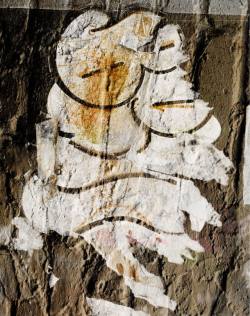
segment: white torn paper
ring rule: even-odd
[[[90,298],[86,298],[87,302],[87,303],[90,307],[92,312],[92,316],[143,316],[149,316],[149,314],[140,311],[136,311],[131,308],[121,305],[115,304],[105,300],[101,299]]]
[[[173,310],[176,308],[176,302],[172,300],[165,294],[165,290],[162,282],[160,278],[148,272],[138,261],[133,255],[132,250],[132,245],[136,243],[157,252],[161,255],[167,257],[169,261],[179,264],[183,263],[183,257],[193,259],[189,250],[202,253],[203,249],[198,242],[191,239],[184,233],[179,235],[172,234],[156,233],[144,227],[137,224],[125,221],[121,222],[118,221],[113,223],[106,223],[90,230],[83,234],[85,240],[87,240],[105,259],[108,267],[124,277],[125,282],[131,289],[135,297],[146,299],[148,302],[157,307],[164,307]]]
[[[52,175],[53,177],[55,173],[56,155],[56,148],[57,126],[57,122],[54,120],[48,120],[36,125],[36,130],[37,150],[38,172],[38,174],[41,179],[48,180]]]
[[[43,245],[43,241],[40,232],[32,228],[31,224],[32,223],[25,218],[18,217],[14,218],[12,222],[18,229],[18,237],[12,240],[16,249],[31,252],[37,249],[41,249]]]
[[[56,284],[58,282],[59,278],[57,277],[52,273],[51,273],[49,281],[49,284],[50,288],[53,288]]]

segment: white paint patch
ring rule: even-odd
[[[193,230],[200,231],[206,223],[216,226],[220,226],[219,214],[215,211],[210,203],[203,197],[195,186],[192,181],[169,177],[160,179],[146,178],[127,178],[108,183],[82,192],[78,194],[72,194],[61,192],[48,185],[45,185],[38,179],[34,176],[26,185],[24,190],[22,203],[25,214],[34,228],[45,233],[50,229],[56,231],[60,234],[72,234],[79,225],[83,226],[91,222],[93,222],[113,216],[124,216],[137,218],[153,226],[157,229],[172,233],[183,233],[185,217],[183,211],[187,212],[190,216],[191,226]],[[165,180],[174,180],[174,184]]]
[[[246,111],[246,121],[245,134],[244,153],[244,159],[243,178],[243,201],[245,205],[250,205],[250,106],[247,106]]]
[[[211,110],[204,101],[198,99],[194,100],[194,93],[191,89],[191,84],[182,79],[184,73],[181,69],[177,69],[169,73],[156,75],[150,73],[146,75],[138,93],[138,100],[135,105],[135,112],[139,119],[155,131],[166,134],[171,133],[177,134],[192,130],[195,128],[205,120]],[[188,100],[192,100],[191,104]]]
[[[195,139],[197,137],[198,142],[210,143],[211,144],[215,142],[219,137],[221,133],[221,126],[218,120],[213,116],[212,116],[205,125],[204,125],[199,129],[192,134],[195,135]]]
[[[90,307],[92,312],[92,316],[143,316],[149,316],[149,314],[140,311],[136,311],[131,308],[124,306],[112,303],[108,301],[100,299],[90,298],[86,298],[87,302],[87,303]]]
[[[175,138],[166,138],[152,134],[150,144],[145,150],[140,153],[132,150],[128,153],[128,159],[134,162],[138,166],[144,169],[170,175],[178,174],[190,178],[208,181],[215,180],[223,185],[227,185],[229,175],[233,168],[231,161],[225,156],[223,152],[219,150],[213,145],[208,143],[208,138],[204,143],[199,136],[194,135],[182,134]]]
[[[59,280],[59,278],[58,278],[52,273],[51,273],[49,281],[49,284],[50,288],[53,288]]]
[[[13,243],[16,249],[21,250],[27,251],[31,253],[32,251],[37,249],[41,249],[43,245],[43,241],[40,232],[32,228],[31,224],[27,219],[19,217],[15,217],[12,222],[18,229],[18,237],[14,239],[13,238]]]

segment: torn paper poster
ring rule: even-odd
[[[156,308],[175,310],[178,303],[172,298],[160,277],[148,271],[133,255],[133,248],[137,245],[155,251],[158,255],[166,257],[170,263],[182,265],[185,259],[193,260],[194,254],[205,251],[198,241],[187,235],[185,228],[186,216],[189,217],[191,229],[199,233],[206,224],[218,227],[222,225],[219,214],[195,185],[194,180],[215,181],[225,186],[233,169],[231,161],[213,143],[220,137],[221,127],[207,102],[203,101],[184,78],[185,74],[180,65],[188,59],[183,49],[183,35],[178,25],[164,24],[160,16],[148,11],[140,11],[133,13],[114,25],[109,25],[109,16],[104,12],[89,10],[79,16],[69,24],[59,40],[56,53],[57,82],[53,86],[48,96],[47,108],[50,119],[37,125],[38,175],[33,175],[27,181],[23,191],[22,202],[25,219],[15,218],[13,222],[20,232],[15,242],[17,249],[32,250],[43,246],[40,232],[45,234],[52,230],[60,234],[86,239],[105,260],[108,267],[122,277],[135,298],[143,299]],[[88,299],[97,315],[129,313],[134,316],[144,314],[103,300]],[[35,237],[30,242],[27,237],[30,233]]]

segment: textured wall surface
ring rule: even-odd
[[[242,1],[222,2],[218,7],[214,1],[154,1],[93,1],[85,5],[83,1],[3,1],[0,5],[0,102],[0,315],[233,315],[249,315],[250,262],[249,253],[249,231],[250,219],[248,165],[249,127],[249,20],[246,6]]]

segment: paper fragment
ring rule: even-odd
[[[46,181],[55,174],[56,154],[56,147],[57,129],[57,125],[56,121],[52,120],[48,120],[36,125],[37,149],[38,174],[40,178]]]
[[[90,307],[92,312],[92,316],[150,316],[150,315],[141,311],[136,311],[131,308],[121,305],[115,304],[111,302],[101,299],[90,298],[86,298],[87,302]]]

